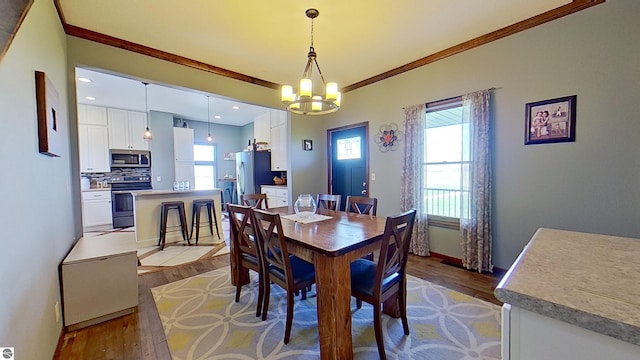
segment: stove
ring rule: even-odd
[[[112,216],[114,228],[122,228],[134,226],[133,199],[131,191],[152,189],[151,178],[149,172],[136,172],[129,169],[120,171],[112,169],[110,180],[112,195]]]

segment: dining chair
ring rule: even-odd
[[[240,204],[242,205],[249,206],[253,208],[264,209],[269,209],[267,198],[267,194],[244,194],[240,196]]]
[[[345,211],[349,212],[349,211],[361,214],[369,214],[375,216],[377,215],[377,198],[366,197],[356,196],[347,196],[346,200]]]
[[[357,308],[360,309],[363,301],[373,305],[374,329],[380,359],[386,359],[384,348],[384,340],[382,336],[381,311],[382,304],[391,297],[397,296],[400,315],[405,335],[409,335],[409,329],[406,310],[406,265],[416,212],[417,210],[413,209],[398,215],[387,217],[383,236],[380,242],[379,256],[377,262],[362,258],[354,261],[350,264],[351,276],[351,295],[355,297]]]
[[[317,194],[316,202],[318,209],[323,208],[330,210],[340,211],[340,207],[341,195],[325,194]]]
[[[289,342],[293,316],[293,297],[295,292],[302,291],[302,300],[306,300],[306,289],[315,283],[315,270],[314,265],[288,253],[287,246],[279,214],[269,212],[253,208],[253,216],[256,232],[257,246],[265,271],[263,280],[265,289],[262,316],[262,321],[266,320],[269,305],[270,291],[270,283],[273,282],[285,290],[287,294],[287,304],[286,323],[284,339],[285,345]]]
[[[257,272],[259,276],[259,284],[258,300],[256,316],[261,316],[262,304],[264,296],[264,273],[261,261],[255,241],[255,231],[253,225],[251,207],[227,203],[227,208],[229,213],[229,217],[231,245],[234,249],[233,253],[236,267],[242,266]],[[239,302],[242,286],[240,280],[235,279],[236,289],[235,302]],[[239,273],[233,269],[232,274]]]

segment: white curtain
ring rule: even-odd
[[[422,192],[425,183],[423,166],[424,160],[425,124],[426,108],[425,103],[405,108],[404,132],[403,164],[401,178],[401,207],[403,212],[414,207],[417,211],[410,249],[413,254],[423,256],[429,256],[428,221],[425,202]]]
[[[492,247],[491,220],[492,185],[491,176],[491,158],[489,149],[490,111],[490,90],[477,91],[463,96],[463,123],[469,123],[469,137],[471,141],[469,175],[469,202],[465,203],[460,220],[460,226],[462,253],[462,261],[465,268],[480,272],[487,271],[492,272],[493,266],[491,256]]]

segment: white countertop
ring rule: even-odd
[[[553,318],[640,346],[640,269],[638,262],[640,255],[640,239],[611,236],[541,228],[537,231],[496,288],[495,295],[497,299],[533,312]]]
[[[123,232],[112,232],[107,234],[80,238],[71,251],[64,260],[62,264],[69,264],[76,263],[103,257],[133,253],[137,252],[137,246],[133,232]]]
[[[175,196],[178,195],[189,195],[206,194],[220,192],[223,190],[215,187],[214,189],[200,190],[190,189],[192,190],[138,190],[130,191],[133,196],[137,196],[139,197],[144,196],[167,195]]]
[[[87,192],[104,191],[111,191],[111,190],[110,186],[109,188],[97,188],[83,189],[82,192]]]

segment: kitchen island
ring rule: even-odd
[[[495,291],[496,298],[504,302],[502,317],[502,332],[503,360],[543,359],[620,360],[640,359],[640,269],[637,264],[640,253],[640,239],[628,238],[540,228],[535,234],[498,285]]]
[[[221,189],[213,189],[209,190],[148,190],[132,191],[134,210],[135,236],[138,248],[158,245],[160,221],[160,207],[162,202],[173,201],[183,201],[185,205],[185,210],[187,221],[187,228],[191,231],[192,211],[193,200],[202,199],[214,199],[214,211],[218,225],[219,239],[215,230],[212,237],[207,223],[208,219],[203,211],[201,218],[200,236],[197,244],[215,244],[224,241],[224,236],[221,222],[222,218],[221,211]],[[177,212],[173,210],[168,213],[166,243],[179,242],[184,242],[179,227]],[[195,244],[195,234],[190,243]],[[174,228],[178,231],[169,231]]]

